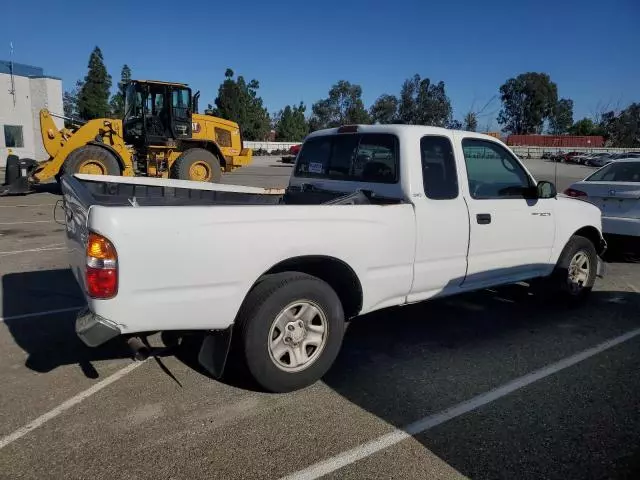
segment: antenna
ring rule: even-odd
[[[11,86],[9,92],[11,96],[12,94],[13,100],[13,104],[15,108],[16,105],[16,97],[14,77],[13,60],[13,56],[14,50],[13,43],[11,40],[10,45],[10,80]]]
[[[557,190],[558,186],[558,179],[557,181],[558,175],[557,171],[558,169],[558,164],[560,161],[560,160],[559,156],[555,156],[557,157],[554,160],[554,186],[555,184]]]

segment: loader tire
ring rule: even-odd
[[[171,168],[171,178],[183,180],[199,181],[215,183],[219,182],[221,178],[221,171],[219,159],[211,152],[202,148],[193,148],[185,151],[176,159]]]
[[[101,175],[112,175],[116,176],[121,175],[120,165],[115,155],[105,148],[93,145],[86,145],[75,150],[68,156],[61,169],[59,176],[63,174],[73,174],[77,173]]]

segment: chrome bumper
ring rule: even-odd
[[[96,347],[121,334],[121,332],[117,325],[110,321],[93,313],[89,309],[85,308],[78,313],[75,325],[76,332],[79,338],[89,347]]]

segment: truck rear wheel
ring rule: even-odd
[[[105,148],[94,145],[86,145],[71,152],[65,161],[60,173],[66,173],[73,174],[78,173],[100,175],[112,175],[116,176],[121,175],[120,165],[115,155]]]
[[[334,362],[341,346],[345,328],[343,308],[337,294],[327,283],[313,276],[295,272],[285,272],[267,276],[254,287],[245,300],[238,315],[235,330],[237,335],[235,347],[246,365],[250,374],[262,388],[272,392],[288,392],[311,385],[322,377]]]
[[[171,178],[185,180],[209,182],[216,183],[220,181],[221,177],[221,172],[220,163],[218,159],[214,154],[207,150],[202,148],[192,148],[182,153],[173,164],[171,168]]]

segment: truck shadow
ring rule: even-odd
[[[70,270],[66,269],[53,270],[13,273],[2,276],[2,310],[3,322],[17,345],[28,354],[25,364],[29,369],[41,373],[49,372],[63,365],[78,364],[88,378],[98,378],[98,373],[91,362],[97,360],[131,357],[131,354],[124,341],[117,339],[97,348],[90,348],[84,345],[75,334],[76,307],[82,307],[84,300]],[[53,312],[43,315],[28,316],[33,312]]]
[[[322,380],[327,386],[356,405],[397,428],[401,429],[422,418],[437,413],[543,367],[639,327],[640,294],[626,291],[594,291],[587,304],[575,307],[541,298],[525,286],[512,285],[404,307],[385,310],[355,319],[348,327],[341,352],[335,364]],[[516,418],[499,412],[474,425],[474,415],[470,414],[413,438],[468,478],[543,478],[557,466],[555,478],[578,478],[586,472],[584,465],[569,460],[575,457],[576,444],[567,441],[553,417],[569,408],[563,399],[554,404],[552,413],[542,410],[538,403],[553,401],[528,397],[533,414],[523,419],[521,429]],[[582,458],[589,458],[603,439],[594,438],[590,444],[582,443]],[[548,425],[523,426],[531,418]],[[562,388],[577,389],[576,387],[556,387],[549,395],[560,395]],[[602,426],[617,434],[619,425]],[[638,384],[625,387],[640,395]],[[628,428],[640,432],[640,421]],[[630,445],[616,445],[628,450]],[[612,436],[606,441],[617,442]]]

